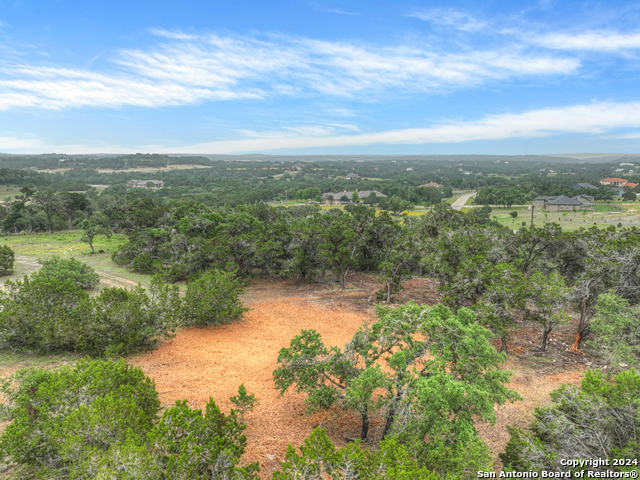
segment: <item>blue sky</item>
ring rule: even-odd
[[[0,153],[80,153],[103,152],[329,154],[429,154],[440,153],[523,154],[595,152],[640,153],[640,4],[627,1],[590,2],[566,1],[358,1],[291,0],[255,1],[146,1],[0,0]]]

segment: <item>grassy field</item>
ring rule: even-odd
[[[556,223],[562,226],[563,230],[568,231],[576,230],[582,227],[587,228],[595,226],[599,228],[607,228],[612,225],[617,226],[629,227],[633,226],[640,227],[640,204],[620,204],[622,211],[615,209],[609,205],[596,205],[595,211],[565,212],[550,212],[534,211],[533,223],[537,228],[549,223]],[[517,207],[508,209],[494,208],[491,214],[491,218],[506,226],[515,230],[521,229],[524,221],[528,227],[531,223],[531,210],[525,207]],[[514,218],[510,217],[510,212],[517,212],[518,216]],[[470,211],[466,207],[463,211]]]
[[[452,205],[456,200],[462,196],[461,194],[456,194],[451,197],[452,198],[446,199],[445,198],[445,202],[450,205]]]
[[[133,287],[139,283],[145,287],[149,286],[150,276],[132,272],[111,262],[111,254],[127,241],[125,235],[114,235],[109,239],[100,235],[94,239],[94,247],[97,253],[92,255],[88,244],[80,241],[83,232],[77,231],[59,232],[51,235],[47,234],[21,235],[0,237],[0,245],[8,245],[14,250],[16,257],[14,268],[14,274],[8,277],[3,277],[3,281],[19,279],[26,275],[38,270],[40,266],[38,259],[46,259],[56,255],[69,258],[73,257],[86,263],[94,268],[101,277],[101,286]]]
[[[0,185],[0,201],[20,194],[20,190],[19,192],[20,187],[13,185]]]

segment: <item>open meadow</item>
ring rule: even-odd
[[[541,227],[550,223],[557,223],[566,231],[572,231],[582,228],[589,228],[595,226],[599,228],[607,228],[612,225],[618,227],[640,227],[640,203],[619,202],[610,204],[596,205],[593,211],[559,212],[546,212],[534,209],[533,220],[534,226]],[[519,230],[524,222],[527,226],[531,226],[531,207],[514,207],[510,208],[492,207],[490,218],[514,230]],[[466,212],[471,211],[471,207],[465,206],[462,211]],[[515,218],[511,216],[512,211],[518,213]]]
[[[82,231],[64,231],[51,234],[14,235],[0,237],[0,245],[6,245],[13,249],[16,255],[13,276],[3,277],[0,281],[21,279],[25,275],[36,271],[41,267],[37,260],[44,260],[56,256],[67,258],[75,258],[84,262],[93,267],[100,276],[102,286],[132,287],[139,283],[147,288],[149,284],[149,276],[137,274],[117,265],[111,261],[111,254],[117,250],[119,246],[126,242],[126,235],[114,234],[110,239],[103,236],[97,236],[94,241],[95,254],[92,254],[88,244],[81,241]]]

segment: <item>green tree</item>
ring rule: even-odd
[[[615,369],[628,367],[640,369],[640,307],[636,306],[632,307],[627,300],[611,292],[600,295],[595,307],[595,314],[591,322],[591,328],[598,340],[589,342]]]
[[[441,478],[436,472],[432,472],[424,467],[419,467],[415,459],[411,457],[408,450],[398,443],[397,439],[389,438],[381,442],[378,450],[374,451],[363,448],[360,440],[350,443],[345,447],[337,449],[327,435],[326,430],[319,427],[313,431],[300,448],[300,455],[293,446],[289,445],[285,458],[280,464],[280,469],[274,473],[272,480],[288,480],[292,479],[307,480],[326,478],[330,478],[338,480],[344,479],[375,480],[381,479],[390,480],[437,480]]]
[[[165,411],[159,423],[149,434],[149,448],[155,451],[164,474],[162,478],[183,478],[207,480],[212,478],[246,480],[257,480],[258,462],[244,467],[239,466],[240,460],[246,449],[246,437],[243,432],[246,426],[241,423],[233,410],[227,417],[222,413],[213,400],[209,399],[204,414],[198,409],[191,409],[184,400],[176,402],[175,406]]]
[[[402,231],[390,247],[385,254],[384,261],[381,262],[378,268],[379,272],[378,280],[386,286],[380,291],[375,293],[379,300],[383,298],[390,304],[393,295],[399,292],[403,288],[402,283],[403,280],[411,277],[411,267],[417,259],[417,254],[413,237],[407,234],[408,232]]]
[[[33,194],[32,201],[44,211],[47,221],[46,227],[49,233],[52,233],[53,225],[53,215],[62,209],[62,203],[59,196],[51,186],[37,191]]]
[[[233,273],[216,270],[212,272],[205,272],[200,279],[187,285],[187,290],[184,297],[183,316],[187,325],[203,326],[218,325],[229,322],[241,316],[248,309],[243,307],[239,295],[244,293],[239,282]]]
[[[501,351],[507,353],[507,340],[510,336],[509,330],[517,326],[515,315],[516,310],[524,310],[528,294],[525,276],[517,269],[509,264],[501,264],[496,266],[490,265],[485,266],[478,277],[480,282],[485,285],[483,294],[477,308],[481,322],[490,328],[501,340],[502,344]]]
[[[160,339],[172,337],[177,327],[181,325],[181,304],[177,287],[164,284],[157,275],[152,282],[150,297],[140,285],[129,290],[115,287],[104,288],[92,302],[93,314],[82,343],[78,348],[100,354],[109,353],[126,354],[148,345],[152,345]]]
[[[98,235],[104,235],[109,239],[113,233],[110,226],[109,219],[103,212],[96,212],[88,219],[83,221],[80,226],[84,231],[81,241],[88,243],[93,254],[95,251],[93,245],[93,240]]]
[[[61,282],[65,280],[70,280],[77,285],[86,290],[96,287],[100,281],[100,277],[91,266],[74,258],[67,259],[55,256],[45,260],[39,260],[42,266],[37,273],[37,276]]]
[[[86,459],[96,449],[105,450],[123,440],[130,435],[145,435],[152,427],[158,413],[160,405],[153,381],[146,377],[140,368],[130,366],[123,360],[116,362],[84,359],[79,361],[75,367],[64,366],[56,370],[47,370],[34,368],[22,370],[3,382],[2,389],[6,399],[6,409],[11,422],[0,436],[0,452],[4,456],[9,455],[15,463],[31,467],[38,478],[65,478],[70,468]]]
[[[563,277],[557,272],[552,272],[548,275],[537,272],[529,277],[526,282],[527,295],[531,303],[536,309],[525,309],[525,319],[538,323],[543,328],[542,342],[540,350],[545,351],[549,335],[555,326],[568,323],[570,318],[560,307],[564,306],[568,301],[568,292]]]
[[[241,466],[241,457],[246,447],[245,426],[240,423],[233,411],[227,416],[221,413],[213,400],[209,400],[205,412],[190,408],[185,400],[164,411],[158,420],[160,405],[154,383],[137,367],[132,367],[123,360],[118,362],[86,359],[79,361],[75,367],[63,367],[57,370],[24,369],[2,382],[2,391],[6,400],[5,411],[12,423],[0,436],[0,454],[29,469],[25,472],[41,479],[60,478],[78,479],[95,478],[162,480],[181,478],[201,480],[220,478],[239,480],[257,480],[258,464]]]
[[[74,350],[83,334],[83,326],[91,316],[91,308],[88,295],[83,289],[70,280],[61,281],[49,278],[33,275],[20,280],[5,282],[4,289],[0,290],[0,338],[13,347],[43,350],[65,349]]]
[[[252,394],[248,394],[245,385],[241,384],[238,391],[238,395],[230,397],[230,401],[237,409],[240,413],[240,421],[244,424],[244,416],[246,412],[250,412],[254,410],[255,406],[259,403],[257,398]]]
[[[70,192],[61,192],[59,196],[61,208],[67,216],[68,220],[68,229],[73,230],[73,220],[75,212],[80,211],[86,211],[90,206],[89,200],[83,194]]]
[[[358,193],[357,190],[352,193],[352,195],[351,200],[353,204],[357,204],[360,203],[360,198]]]
[[[275,384],[282,394],[295,385],[297,392],[306,393],[309,410],[327,409],[336,404],[359,413],[362,420],[361,439],[367,439],[370,415],[381,409],[386,418],[383,436],[397,434],[403,443],[410,445],[417,458],[443,459],[450,448],[460,442],[471,445],[468,440],[478,437],[473,425],[476,420],[495,421],[494,405],[520,398],[517,394],[505,387],[511,374],[499,367],[505,356],[496,351],[488,341],[492,334],[477,323],[475,316],[469,309],[461,308],[456,316],[444,305],[429,308],[411,303],[399,308],[377,307],[378,320],[371,326],[363,325],[344,348],[326,347],[317,331],[305,330],[292,340],[289,348],[282,348],[278,357],[279,366],[274,372]],[[480,463],[488,461],[483,452]]]
[[[492,208],[486,205],[481,208],[473,208],[469,214],[475,217],[477,223],[483,225],[487,225],[490,221],[490,213],[492,212]]]
[[[632,189],[627,187],[628,188],[624,188],[624,192],[622,196],[622,199],[628,201],[634,201],[638,198],[636,194]]]
[[[2,245],[0,248],[0,276],[5,276],[14,274],[13,273],[15,255],[14,252],[10,247],[6,245]]]
[[[69,279],[63,280],[34,274],[21,281],[5,283],[6,290],[0,290],[0,338],[13,347],[43,350],[78,350],[100,355],[107,353],[128,353],[163,338],[170,338],[182,323],[180,316],[182,310],[178,287],[164,284],[158,276],[152,279],[149,294],[140,286],[130,290],[115,288],[105,288],[97,296],[90,298],[81,287]]]
[[[368,204],[369,205],[376,205],[378,202],[378,198],[375,192],[373,191],[371,191],[369,195],[364,199],[364,203]]]
[[[587,371],[579,389],[572,385],[565,385],[551,393],[552,406],[536,409],[534,415],[536,419],[528,431],[510,427],[511,438],[506,447],[505,453],[499,455],[506,470],[511,471],[533,470],[539,472],[568,472],[573,467],[563,464],[562,459],[579,459],[594,458],[609,459],[609,465],[598,466],[586,465],[579,469],[586,472],[626,471],[637,471],[639,462],[640,412],[638,400],[640,393],[640,375],[633,370],[619,373],[613,380],[599,371]],[[611,459],[628,459],[632,462],[623,466],[614,465]]]
[[[385,199],[383,198],[379,203],[380,208],[391,211],[395,214],[398,214],[411,206],[411,209],[413,204],[404,200],[398,195],[393,196]]]
[[[336,276],[342,289],[346,289],[346,278],[349,271],[357,266],[356,254],[358,249],[356,234],[352,228],[352,221],[350,216],[346,215],[334,220],[324,229],[320,233],[320,243],[318,246],[319,257]]]

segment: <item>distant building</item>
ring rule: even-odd
[[[413,171],[413,168],[409,167],[410,168],[406,168],[406,171]]]
[[[627,183],[627,180],[619,178],[611,177],[600,180],[601,185],[614,186],[620,187],[625,186],[623,185]]]
[[[552,212],[579,210],[585,210],[592,209],[595,200],[594,197],[586,195],[581,195],[571,198],[564,195],[558,196],[541,196],[536,198],[533,203],[535,208],[542,209]]]
[[[584,205],[591,206],[595,204],[595,197],[593,196],[587,195],[581,194],[583,195],[578,195],[574,197],[572,197],[580,202]]]
[[[360,178],[360,176],[356,173],[350,173],[344,177],[348,180],[355,178]]]
[[[341,191],[343,192],[331,193],[326,193],[322,194],[322,197],[325,201],[326,205],[336,205],[348,203],[352,203],[353,191]],[[383,198],[387,198],[387,196],[378,191],[363,190],[357,192],[359,197],[361,201],[370,196],[371,192],[375,193],[376,197]],[[344,197],[348,197],[348,201],[341,201],[340,199]]]
[[[590,189],[599,190],[599,187],[593,185],[589,183],[579,183],[570,187],[576,189],[582,188],[586,188]]]
[[[433,188],[437,188],[441,187],[441,185],[435,182],[429,182],[429,183],[417,186],[420,187]]]
[[[158,189],[164,187],[163,181],[157,180],[130,180],[127,184],[127,188],[147,188]],[[151,182],[152,186],[148,186]]]
[[[297,170],[301,170],[303,169],[305,165],[301,163],[298,163],[294,165],[293,164],[292,168]]]
[[[623,185],[624,187],[633,188],[637,187],[638,185],[638,184],[630,182],[628,182],[624,185]]]

